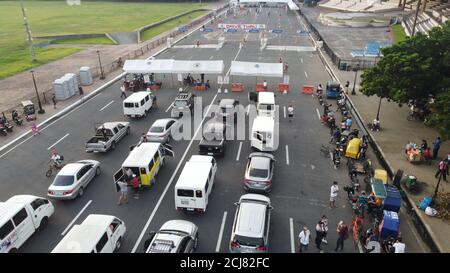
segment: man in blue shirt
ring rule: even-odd
[[[346,119],[346,125],[348,131],[350,129],[352,125],[352,121],[351,117],[348,117],[347,121]]]
[[[441,141],[440,137],[437,137],[435,141],[433,143],[433,159],[436,159],[437,158],[439,149],[440,149]]]

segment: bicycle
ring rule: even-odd
[[[330,153],[331,149],[327,146],[322,144],[320,149],[320,153],[324,155],[327,159],[328,158],[330,157]]]
[[[47,176],[45,177],[50,177],[52,174],[54,170],[59,170],[61,169],[66,165],[62,163],[58,165],[54,164],[56,163],[53,163],[53,162],[49,164],[49,167],[45,174]]]

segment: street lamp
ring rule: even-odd
[[[355,89],[357,77],[357,73],[360,66],[361,65],[357,64],[355,70],[355,75],[353,88],[351,93],[352,95],[356,95]]]
[[[380,110],[381,105],[382,97],[380,96],[378,108],[377,113],[376,119],[379,120],[379,116]]]
[[[39,95],[37,88],[37,87],[34,75],[34,71],[32,69],[30,72],[32,76],[33,81],[36,93],[38,101],[39,110],[38,111],[39,114],[44,114],[45,112],[45,111],[42,107],[42,106]]]
[[[444,174],[440,173],[438,179],[437,185],[435,189],[434,195],[433,195],[432,200],[433,204],[435,201],[436,196],[437,198],[438,191],[442,177],[442,175]]]
[[[99,62],[101,74],[100,78],[101,80],[105,79],[104,73],[103,70],[101,61],[100,54],[99,50],[95,51],[97,52]]]

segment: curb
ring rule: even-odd
[[[355,107],[349,96],[345,94],[347,101],[350,105],[350,109],[356,114],[357,118],[356,120],[358,124],[369,136],[372,144],[377,148],[375,150],[376,155],[378,151],[378,158],[382,164],[386,168],[391,179],[393,178],[394,172],[389,162],[380,146],[376,140],[370,132],[366,127],[361,116]],[[415,215],[419,218],[420,222],[425,228],[427,233],[435,247],[439,252],[444,253],[444,248],[440,244],[438,239],[427,223],[425,223],[423,216],[417,209],[414,200],[411,199],[408,194],[404,191],[407,198],[408,204],[413,208]],[[341,86],[343,85],[335,73],[333,69],[329,64],[324,55],[321,49],[317,47],[317,43],[309,32],[309,35],[317,49],[319,53],[320,58],[324,64],[327,71],[333,80],[338,81]],[[301,17],[299,13],[296,14],[299,20]],[[300,21],[306,29],[307,29],[306,25],[301,21]],[[403,187],[401,184],[401,188],[403,191]],[[423,238],[423,236],[419,231],[419,235],[420,233]]]
[[[78,100],[71,104],[52,116],[48,118],[36,126],[39,128],[43,127],[44,125],[62,117],[66,114],[74,109],[79,106],[83,104],[101,92],[106,88],[112,85],[127,73],[123,72],[103,85],[93,91],[87,95],[82,97]],[[2,152],[6,149],[22,139],[31,133],[31,130],[29,130],[24,133],[1,147],[0,148],[0,152]],[[201,28],[201,24],[176,40],[175,40],[173,44],[177,43],[184,39],[196,31]],[[166,45],[162,49],[153,54],[149,57],[147,59],[158,55],[164,51],[168,49]],[[224,11],[217,15],[220,16],[227,11]],[[208,24],[212,19],[207,20]],[[222,7],[222,8],[226,7],[228,4]]]

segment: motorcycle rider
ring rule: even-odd
[[[55,151],[53,151],[52,154],[51,158],[49,162],[53,162],[53,165],[56,167],[60,167],[62,163],[63,159],[63,156],[62,156]]]
[[[380,122],[378,118],[375,118],[372,123],[372,126],[371,131],[376,131],[374,130],[379,131],[380,129]]]

